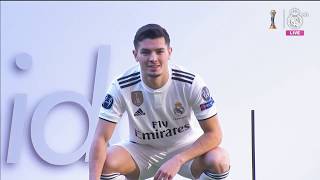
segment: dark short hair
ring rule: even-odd
[[[138,47],[138,43],[144,40],[145,39],[154,39],[162,37],[164,37],[165,41],[165,42],[169,47],[170,45],[170,39],[169,35],[165,29],[159,25],[157,24],[148,24],[139,28],[135,35],[134,40],[134,46],[136,50]]]

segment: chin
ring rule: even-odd
[[[156,78],[160,76],[162,74],[158,73],[148,73],[148,76],[154,78]]]

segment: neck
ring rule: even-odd
[[[149,87],[153,89],[158,89],[164,86],[168,80],[169,78],[169,73],[168,71],[162,75],[154,77],[153,76],[143,75],[143,79],[142,77],[144,83]]]

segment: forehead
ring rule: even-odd
[[[159,37],[161,38],[149,39],[150,38],[146,39],[145,39],[139,42],[138,50],[144,49],[148,49],[153,50],[151,49],[167,48],[167,43],[166,45],[164,37]]]

